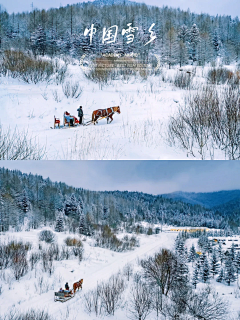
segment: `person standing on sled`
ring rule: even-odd
[[[79,121],[79,125],[81,125],[82,124],[83,114],[82,106],[81,106],[77,109],[78,113]]]
[[[65,290],[68,291],[69,291],[69,288],[68,281],[65,285]]]

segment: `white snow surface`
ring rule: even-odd
[[[135,271],[139,269],[138,260],[151,255],[163,248],[173,249],[174,243],[177,233],[168,234],[162,233],[163,234],[149,236],[145,235],[139,235],[140,247],[135,248],[135,250],[120,253],[97,247],[91,246],[92,240],[87,238],[84,242],[84,258],[80,265],[77,259],[72,260],[54,261],[54,273],[51,277],[47,274],[42,272],[41,268],[36,271],[30,271],[18,281],[14,280],[10,280],[10,270],[2,271],[2,275],[0,278],[0,287],[2,284],[2,293],[0,296],[0,316],[15,308],[21,311],[32,309],[48,311],[56,319],[62,320],[67,319],[96,319],[95,315],[86,313],[84,307],[83,296],[88,290],[96,288],[98,282],[109,280],[110,276],[116,274],[123,269],[124,266],[129,263],[133,265]],[[38,238],[40,230],[32,230],[28,232],[25,231],[16,233],[12,232],[8,232],[4,235],[0,235],[0,241],[4,242],[8,240],[21,240],[24,242],[31,242],[34,247],[30,250],[37,251],[39,243]],[[83,278],[83,289],[76,293],[75,297],[64,303],[58,302],[54,302],[54,292],[59,290],[60,286],[64,288],[64,284],[68,282],[71,288],[74,282],[78,281]],[[38,279],[43,277],[45,286],[49,285],[49,291],[45,293],[39,294]],[[127,319],[125,306],[123,305],[112,318],[117,319]],[[75,236],[70,234],[56,233],[57,243],[61,246],[67,236]]]
[[[172,147],[167,143],[166,134],[169,117],[175,114],[179,107],[184,101],[185,90],[179,89],[172,84],[162,81],[162,76],[152,76],[145,80],[138,78],[112,80],[111,84],[101,89],[98,84],[87,79],[78,63],[68,64],[68,75],[65,81],[76,82],[84,89],[79,99],[67,98],[63,92],[61,84],[49,83],[27,84],[20,80],[7,77],[0,77],[0,96],[1,124],[5,133],[10,127],[13,132],[16,127],[21,132],[25,130],[30,137],[34,137],[40,146],[46,146],[46,159],[87,160],[147,159],[166,160],[195,159],[182,150]],[[84,122],[91,120],[93,110],[117,106],[121,107],[121,114],[115,114],[113,122],[108,125],[106,119],[101,120],[97,125],[83,126],[72,128],[64,128],[52,130],[54,115],[61,120],[61,127],[63,123],[63,114],[66,110],[77,117],[77,109],[82,104],[84,113]],[[196,77],[200,82],[204,82],[203,69],[198,68]],[[172,77],[178,70],[177,68],[171,70],[165,69],[166,77]],[[215,158],[223,158],[223,155],[215,154]],[[191,65],[185,69],[191,69]]]
[[[56,319],[62,320],[69,319],[87,319],[97,319],[94,313],[88,314],[84,306],[84,294],[90,290],[96,288],[97,284],[103,281],[107,281],[111,276],[121,272],[126,264],[130,263],[133,267],[134,272],[142,271],[139,265],[139,260],[152,255],[157,252],[162,248],[173,249],[175,239],[178,233],[166,231],[156,235],[139,235],[137,236],[140,241],[140,246],[131,251],[121,253],[93,246],[93,240],[89,238],[83,238],[84,248],[84,256],[83,261],[79,263],[76,259],[58,261],[54,261],[54,272],[52,276],[42,271],[40,263],[36,270],[30,271],[18,281],[13,280],[10,268],[0,272],[0,288],[2,285],[2,293],[0,296],[0,316],[5,314],[14,309],[20,311],[26,311],[32,308],[36,310],[45,310]],[[216,279],[211,279],[210,284],[221,297],[229,301],[230,319],[236,319],[240,308],[239,300],[240,296],[237,292],[237,281],[229,286],[223,283],[216,282]],[[32,231],[12,232],[8,232],[0,235],[0,242],[7,242],[11,240],[17,240],[25,242],[29,242],[33,245],[31,251],[38,252],[39,241],[38,239],[40,230],[30,230]],[[54,302],[54,292],[59,290],[67,281],[72,288],[72,284],[83,278],[83,289],[76,293],[75,297],[64,303],[58,302]],[[128,320],[128,301],[130,296],[131,280],[129,284],[126,280],[127,285],[121,305],[116,311],[114,316],[100,316],[101,319],[107,319]],[[69,236],[76,237],[76,235],[67,233],[55,233],[56,237],[56,243],[60,246],[64,244],[64,239]],[[240,236],[226,237],[226,245],[224,249],[229,249],[233,239],[235,243],[240,243]],[[185,244],[189,251],[193,242],[197,250],[197,239],[188,239]],[[43,286],[46,292],[39,293],[39,281],[43,278]],[[156,314],[153,312],[146,318],[150,320],[156,319]],[[187,263],[191,273],[193,272],[192,263]],[[198,289],[207,285],[200,282],[197,286]],[[124,234],[122,233],[117,235],[120,239]]]

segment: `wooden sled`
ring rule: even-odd
[[[74,296],[74,292],[73,294],[72,290],[69,292],[55,292],[54,295],[54,299],[55,303],[56,301],[65,302],[73,298]]]

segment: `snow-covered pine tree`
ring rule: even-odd
[[[193,272],[192,283],[195,289],[196,289],[197,283],[199,283],[199,270],[197,264],[196,264],[194,269]]]
[[[230,257],[233,262],[235,259],[235,252],[236,252],[234,243],[232,241],[232,244],[230,248]]]
[[[32,35],[31,37],[32,47],[32,48],[35,53],[36,54],[45,55],[47,42],[46,39],[46,34],[42,26],[40,24],[38,27]]]
[[[184,23],[179,29],[178,34],[178,38],[184,43],[186,43],[188,41],[189,35],[189,31],[186,25]]]
[[[213,47],[215,54],[216,58],[219,54],[220,49],[221,41],[219,37],[218,31],[216,30],[215,30],[212,41]]]
[[[81,55],[81,49],[80,36],[75,34],[74,33],[71,37],[71,47],[70,52],[72,57],[77,58],[79,58]]]
[[[223,268],[221,268],[218,276],[216,280],[217,282],[222,283],[224,279],[224,272]]]
[[[217,250],[219,259],[221,263],[222,266],[223,258],[222,245],[223,244],[219,243],[218,248]]]
[[[231,256],[228,256],[225,262],[225,276],[224,278],[227,284],[230,286],[231,283],[236,281],[236,277],[235,272],[236,274],[232,259],[231,260]]]
[[[70,54],[71,48],[72,43],[71,34],[67,31],[64,35],[61,41],[59,42],[61,53],[66,54]]]
[[[58,210],[57,214],[57,218],[56,222],[55,231],[59,232],[63,232],[64,230],[64,225],[63,212],[61,211],[59,212]]]
[[[30,202],[28,194],[25,188],[24,188],[18,199],[18,204],[21,209],[24,213],[27,213],[30,209]]]
[[[206,256],[205,252],[204,252],[199,256],[199,260],[201,268],[202,268],[204,264],[206,259],[207,259]]]
[[[57,50],[57,34],[54,27],[52,27],[49,31],[47,35],[47,47],[49,54],[50,52],[51,57],[52,57],[56,54]]]
[[[201,249],[202,251],[206,252],[208,249],[208,245],[209,241],[207,236],[206,234],[202,234],[199,238],[198,241],[198,245]]]
[[[219,264],[217,259],[216,250],[213,250],[212,259],[211,257],[210,266],[210,271],[213,276],[213,279],[215,275],[218,274]]]
[[[65,202],[65,210],[64,208],[65,215],[69,216],[70,215],[77,217],[79,214],[79,206],[78,202],[74,193],[72,193],[71,197],[67,197],[67,198]]]
[[[189,252],[188,261],[193,263],[196,259],[196,252],[194,244],[192,244],[192,245]]]
[[[79,227],[79,233],[82,235],[87,235],[87,231],[85,217],[83,213],[82,212],[80,216]]]
[[[196,24],[193,24],[192,28],[190,30],[189,35],[190,53],[191,58],[193,61],[194,63],[197,59],[197,46],[200,41],[200,37],[199,30]]]
[[[80,195],[78,199],[80,211],[82,213],[84,209],[84,204],[81,196]]]
[[[234,263],[236,269],[236,273],[239,274],[240,270],[240,253],[239,251],[236,255]]]
[[[184,241],[182,237],[178,236],[177,237],[175,241],[175,249],[176,253],[180,256],[184,255],[185,250],[184,247]]]
[[[174,268],[175,269],[173,282],[174,280],[174,288],[172,294],[172,298],[176,305],[177,309],[179,313],[183,313],[184,312],[186,308],[186,304],[184,302],[187,296],[189,289],[189,280],[188,276],[189,272],[188,268],[185,262],[184,257],[177,257]]]
[[[208,262],[207,257],[204,262],[204,264],[202,268],[202,279],[204,283],[208,282],[208,281],[210,278],[210,271]]]
[[[3,208],[3,203],[4,205],[3,200],[1,193],[0,194],[0,232],[4,231],[4,219]]]
[[[109,216],[109,209],[105,204],[102,209],[102,219],[104,224],[108,224],[107,223]]]

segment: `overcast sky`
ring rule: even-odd
[[[17,169],[26,173],[40,174],[45,178],[49,177],[53,181],[61,181],[73,186],[94,190],[117,190],[140,191],[155,194],[170,193],[176,191],[201,192],[207,192],[225,190],[240,189],[240,162],[224,161],[0,161],[0,167],[12,169]]]
[[[192,12],[201,13],[208,13],[212,15],[232,15],[232,17],[239,15],[240,9],[240,0],[177,0],[138,0],[135,2],[143,2],[147,4],[161,6],[169,6],[186,10],[189,8]],[[41,9],[48,9],[52,7],[59,7],[60,5],[64,6],[68,4],[72,4],[76,3],[83,2],[82,0],[0,0],[0,4],[1,4],[6,8],[9,13],[27,11],[31,10],[31,4],[33,3],[34,7]]]

